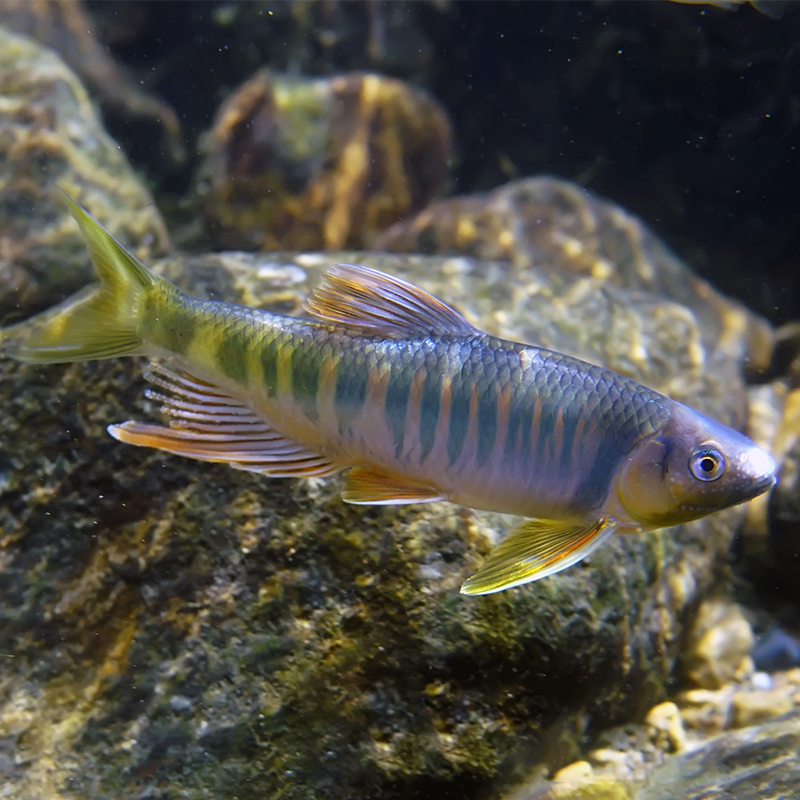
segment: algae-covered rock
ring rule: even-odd
[[[701,322],[700,331],[711,359],[715,356],[709,344],[713,340],[721,358],[744,364],[750,376],[760,376],[769,366],[773,348],[773,331],[762,319],[746,310],[741,304],[716,292],[709,284],[693,273],[636,216],[568,181],[548,176],[515,180],[489,193],[451,198],[434,203],[414,217],[396,224],[379,237],[376,248],[389,251],[471,255],[482,258],[505,258],[522,269],[535,265],[563,275],[565,282],[586,280],[599,284],[649,292],[687,307]],[[592,337],[590,328],[583,335]]]
[[[699,748],[667,760],[653,771],[649,784],[641,788],[635,796],[636,800],[682,800],[701,797],[705,800],[787,800],[796,796],[800,785],[800,762],[797,757],[800,746],[800,712],[795,711],[768,723],[721,735]]]
[[[6,423],[0,431],[0,590],[0,652],[6,655],[0,687],[0,733],[7,762],[0,762],[7,797],[65,796],[103,800],[149,797],[317,798],[478,796],[485,786],[509,780],[546,751],[555,767],[575,760],[585,729],[642,713],[663,698],[677,657],[686,612],[709,586],[744,512],[737,507],[690,525],[648,535],[616,537],[584,562],[550,579],[492,596],[467,599],[457,589],[513,521],[444,504],[403,508],[366,508],[342,504],[337,480],[274,480],[118,444],[105,433],[106,424],[149,413],[138,361],[123,360],[42,368],[1,362],[0,403]],[[200,295],[293,312],[329,263],[358,260],[417,282],[495,333],[555,347],[614,367],[734,424],[744,425],[745,393],[741,367],[745,348],[721,347],[725,330],[707,326],[688,306],[598,274],[483,259],[345,253],[325,256],[231,254],[167,259],[158,266],[163,273]]]
[[[421,209],[439,192],[446,177],[451,130],[445,113],[430,96],[399,81],[374,74],[353,73],[318,79],[293,77],[262,70],[238,88],[220,109],[206,141],[207,158],[201,195],[208,234],[217,246],[250,249],[334,249],[364,246],[375,234],[405,216]]]
[[[28,36],[55,50],[106,108],[129,119],[142,118],[161,129],[166,147],[173,159],[179,162],[184,156],[180,121],[174,109],[167,103],[143,89],[127,71],[113,59],[106,47],[96,40],[91,19],[82,0],[4,0],[0,5],[0,26]]]
[[[679,754],[668,757],[648,771],[646,780],[616,780],[605,775],[586,774],[583,779],[564,782],[537,780],[515,789],[502,797],[506,800],[729,800],[791,800],[797,797],[800,784],[800,762],[796,756],[800,745],[800,711],[795,710],[767,723],[720,735]]]
[[[753,670],[751,655],[755,640],[750,624],[736,604],[717,598],[709,598],[702,602],[688,631],[685,651],[682,655],[683,669],[688,680],[700,688],[715,690],[720,689],[736,676]]]
[[[747,534],[740,544],[741,560],[749,578],[766,594],[778,593],[795,601],[800,599],[800,454],[800,324],[791,322],[776,331],[776,345],[769,371],[770,376],[777,378],[769,384],[751,390],[751,406],[756,440],[770,449],[779,465],[778,483],[774,490],[750,506],[749,513],[756,523],[747,526]]]
[[[146,257],[166,251],[166,231],[161,216],[116,143],[104,131],[89,97],[76,76],[52,50],[0,27],[0,95],[3,109],[0,115],[0,318],[49,305],[93,279],[81,237],[54,187],[59,186],[88,207],[109,230],[139,256]]]

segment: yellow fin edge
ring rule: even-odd
[[[549,576],[577,563],[598,547],[614,532],[615,526],[605,518],[586,523],[564,522],[540,520],[529,520],[516,527],[490,554],[483,566],[461,586],[461,593],[468,595],[480,595],[498,592]]]

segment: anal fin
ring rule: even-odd
[[[227,395],[222,389],[185,373],[178,373],[154,363],[145,377],[165,393],[148,389],[146,397],[161,403],[161,412],[171,419],[168,426],[129,421],[108,427],[109,433],[120,441],[135,445],[149,447],[207,462],[225,463],[234,468],[262,473],[274,477],[305,477],[330,475],[342,469],[322,455],[286,437],[274,430],[244,403]]]
[[[516,527],[501,543],[496,546],[478,572],[463,583],[461,593],[469,595],[477,595],[494,593],[546,577],[573,565],[587,556],[614,533],[614,525],[604,518],[588,523],[582,523],[539,520],[529,520]]]
[[[432,502],[447,499],[445,495],[436,488],[411,482],[406,479],[384,473],[364,467],[354,467],[346,473],[342,497],[345,502],[356,504],[369,504],[392,505]]]

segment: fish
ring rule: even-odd
[[[641,533],[693,520],[758,496],[776,484],[776,464],[771,455],[737,431],[618,373],[541,347],[501,339],[476,329],[461,313],[411,283],[372,268],[351,264],[331,266],[304,304],[305,317],[291,317],[249,307],[191,297],[127,252],[80,204],[64,198],[87,243],[99,281],[57,307],[0,331],[0,351],[23,362],[45,364],[143,355],[151,358],[146,396],[160,405],[164,424],[131,420],[107,426],[118,441],[277,478],[327,477],[343,472],[342,499],[348,503],[393,505],[443,501],[524,517],[460,589],[466,595],[490,594],[550,576],[583,560],[613,534]]]

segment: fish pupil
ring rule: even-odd
[[[724,471],[725,467],[724,459],[721,454],[713,450],[704,450],[696,450],[690,460],[690,469],[694,476],[700,480],[707,481],[713,481],[720,477]]]

